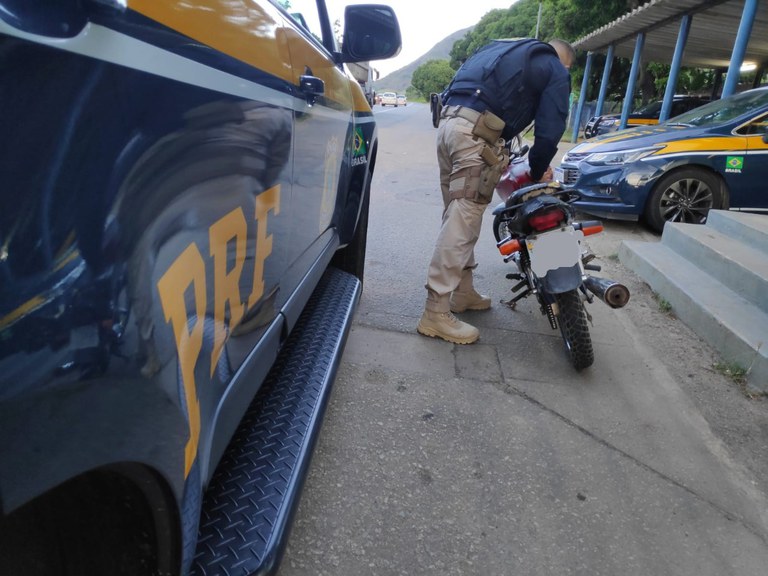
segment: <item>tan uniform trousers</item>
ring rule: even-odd
[[[440,172],[440,182],[444,205],[442,224],[428,271],[426,309],[441,313],[450,311],[450,295],[459,285],[463,277],[471,282],[472,269],[477,266],[474,255],[474,247],[479,237],[483,217],[487,204],[475,202],[467,198],[451,199],[449,192],[451,177],[464,168],[485,164],[479,154],[485,142],[472,136],[473,122],[462,117],[451,117],[442,119],[437,134],[437,153]]]

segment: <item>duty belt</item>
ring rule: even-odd
[[[471,108],[464,106],[449,106],[444,107],[441,114],[441,118],[448,118],[459,117],[474,123],[480,117],[481,113]]]

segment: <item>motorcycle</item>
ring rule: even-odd
[[[571,203],[580,197],[578,193],[556,181],[543,183],[531,183],[525,158],[528,147],[519,145],[511,150],[510,164],[496,188],[497,193],[504,201],[493,209],[493,230],[498,249],[506,263],[514,262],[518,271],[507,274],[505,278],[518,281],[510,290],[520,293],[504,303],[513,310],[519,300],[535,294],[541,310],[555,331],[559,328],[569,360],[578,372],[594,364],[594,353],[589,329],[592,319],[585,306],[585,302],[592,303],[595,296],[612,308],[620,308],[626,305],[630,297],[629,289],[618,282],[590,275],[586,271],[600,271],[602,267],[592,262],[596,256],[586,248],[583,241],[585,237],[604,232],[601,221],[575,221],[576,212]]]

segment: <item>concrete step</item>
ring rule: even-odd
[[[721,210],[711,210],[708,215],[706,226],[719,231],[734,239],[768,254],[768,214],[759,214]]]
[[[660,296],[670,303],[675,315],[718,351],[725,362],[732,362],[748,370],[747,380],[750,387],[768,393],[768,314],[753,303],[738,294],[664,243],[662,237],[662,242],[650,243],[635,241],[624,241],[619,249],[619,257],[622,263],[642,277]]]
[[[753,244],[740,241],[734,237],[738,228],[738,224],[727,232],[721,232],[708,224],[704,226],[692,224],[671,223],[666,225],[662,238],[662,243],[688,260],[705,272],[768,314],[768,250],[764,251],[755,248]],[[736,221],[727,220],[731,225]]]

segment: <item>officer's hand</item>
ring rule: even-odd
[[[549,166],[539,181],[540,182],[549,182],[553,181],[554,175],[554,174],[553,170],[551,166]]]

